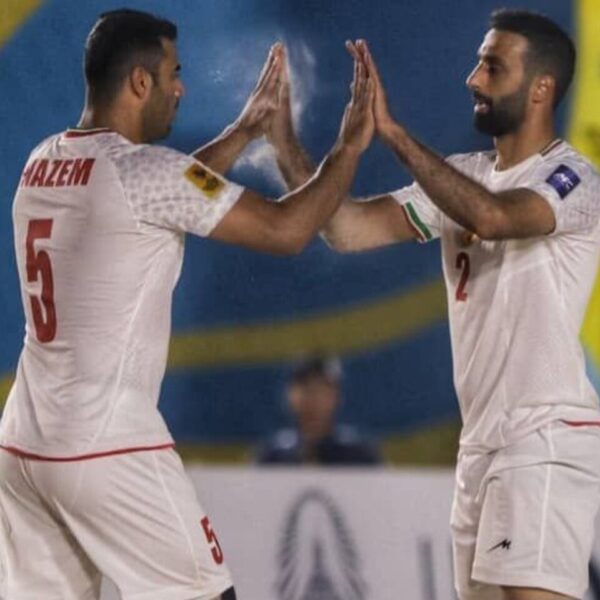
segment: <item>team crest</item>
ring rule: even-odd
[[[564,200],[566,196],[578,186],[581,181],[580,177],[570,168],[565,165],[560,165],[545,181],[554,188],[562,200]]]
[[[219,196],[225,185],[223,181],[214,173],[205,167],[197,163],[190,166],[185,172],[185,177],[193,184],[202,191],[202,193],[210,199],[215,199]]]

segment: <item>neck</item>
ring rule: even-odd
[[[107,128],[119,134],[134,143],[144,143],[143,139],[140,114],[127,110],[127,108],[115,104],[111,106],[103,106],[95,105],[87,101],[77,126],[84,129],[103,128]]]
[[[552,121],[550,120],[542,125],[535,123],[529,124],[526,122],[518,131],[494,139],[494,144],[497,151],[496,169],[500,170],[505,170],[540,152],[550,144],[556,137],[556,135]]]

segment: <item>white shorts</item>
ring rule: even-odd
[[[594,521],[600,505],[600,426],[570,426],[562,422],[553,422],[507,447],[489,454],[459,454],[454,501],[451,520],[456,590],[460,600],[501,600],[501,586],[541,588],[575,598],[582,598],[588,586],[588,567],[594,536]]]
[[[101,573],[113,580],[123,600],[207,600],[215,598],[232,585],[217,539],[175,451],[168,449],[130,453],[74,462],[53,462],[24,459],[0,450],[0,561],[2,568],[0,596],[7,600],[95,600],[99,598]]]

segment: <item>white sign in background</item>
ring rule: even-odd
[[[357,469],[269,468],[193,468],[188,471],[217,534],[235,583],[237,597],[245,600],[454,600],[449,520],[453,488],[453,473],[448,470],[399,470],[388,468]],[[119,597],[111,585],[107,583],[101,600],[115,600]],[[593,600],[591,593],[586,599]]]

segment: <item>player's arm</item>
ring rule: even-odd
[[[329,246],[340,252],[351,252],[369,249],[415,238],[416,234],[410,225],[401,206],[389,195],[383,195],[367,200],[355,200],[347,198],[327,222],[320,233]],[[310,157],[301,144],[294,130],[291,109],[289,71],[285,51],[282,47],[280,54],[281,63],[278,107],[268,121],[266,132],[267,139],[274,149],[280,171],[289,189],[293,189],[302,185],[314,175],[315,167]]]
[[[556,226],[554,213],[548,202],[540,195],[530,189],[517,189],[494,193],[464,175],[437,155],[410,136],[403,127],[394,120],[389,111],[383,86],[374,61],[365,42],[360,40],[356,45],[349,43],[348,47],[355,59],[362,58],[375,84],[375,116],[377,133],[393,150],[431,200],[449,217],[482,239],[500,239],[532,237],[551,233]]]
[[[300,252],[336,210],[348,193],[361,154],[370,142],[374,129],[372,106],[374,94],[372,82],[366,77],[366,70],[361,61],[355,61],[355,68],[351,99],[345,110],[337,142],[316,171],[305,183],[276,202],[267,201],[254,192],[246,190],[237,202],[212,231],[211,237],[257,250],[273,253],[287,254]]]
[[[229,170],[248,143],[264,134],[264,128],[270,116],[277,109],[279,81],[281,73],[281,56],[282,48],[281,44],[274,44],[271,48],[268,56],[257,83],[238,118],[214,139],[200,148],[193,154],[194,158],[209,167],[215,172],[223,174]]]

